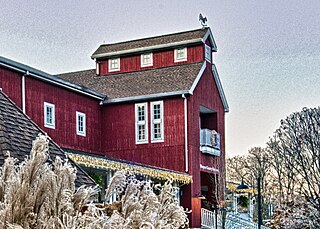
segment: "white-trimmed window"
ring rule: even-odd
[[[45,127],[55,129],[55,105],[50,103],[44,102],[44,125]]]
[[[158,101],[154,102],[151,102],[151,142],[163,142],[164,140],[164,129],[163,110],[163,101]]]
[[[148,114],[147,103],[138,103],[140,104],[135,104],[135,117],[136,125],[135,123],[136,140],[136,144],[148,143]]]
[[[185,47],[183,48],[178,48],[174,50],[174,62],[179,62],[188,60],[187,59],[187,48]]]
[[[76,131],[77,135],[86,136],[86,117],[85,113],[80,112],[76,112]]]
[[[109,72],[118,71],[120,71],[120,58],[112,58],[114,59],[109,59],[108,62],[108,66]]]
[[[211,47],[210,46],[206,44],[205,47],[205,59],[209,62],[211,62],[211,58],[212,54]]]
[[[151,53],[144,53],[146,54],[141,54],[141,67],[145,67],[152,66],[153,64],[153,54]]]

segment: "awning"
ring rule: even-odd
[[[173,182],[183,183],[184,184],[188,184],[192,182],[192,176],[186,174],[173,171],[155,167],[147,166],[140,164],[133,163],[108,159],[104,157],[84,155],[80,154],[72,153],[67,152],[67,156],[75,162],[83,166],[91,168],[103,169],[107,170],[108,169],[115,171],[124,170],[128,170],[134,174],[138,174],[152,177],[157,179],[164,180],[172,179]]]

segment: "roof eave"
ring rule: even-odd
[[[190,89],[190,94],[194,94],[193,93],[197,85],[200,80],[200,79],[204,72],[206,68],[206,61],[204,61],[201,68],[200,69],[195,80],[194,81]]]
[[[218,89],[219,93],[220,96],[224,107],[224,111],[227,112],[229,112],[229,106],[223,89],[220,79],[219,75],[216,68],[215,64],[212,64],[212,67],[213,75],[217,84]]]
[[[103,58],[115,56],[121,56],[119,55],[138,53],[143,52],[156,50],[174,47],[186,45],[189,45],[199,43],[203,43],[203,39],[201,38],[196,38],[198,39],[194,39],[176,42],[165,44],[150,46],[132,49],[127,50],[123,50],[115,52],[104,53],[98,54],[94,54],[90,57],[93,59]],[[100,45],[99,49],[101,47]]]
[[[110,104],[126,102],[139,101],[154,99],[164,98],[168,97],[181,95],[184,94],[191,94],[193,93],[189,90],[181,90],[179,91],[168,92],[153,94],[128,97],[121,98],[107,99],[102,103],[105,104]]]
[[[105,97],[105,95],[90,89],[81,86],[64,80],[55,76],[49,74],[41,71],[37,69],[31,67],[11,60],[0,56],[0,66],[3,66],[7,68],[24,74],[29,75],[40,80],[56,85],[69,89],[69,90],[77,92],[91,97],[99,100],[103,100]]]
[[[204,40],[202,42],[204,43],[209,37],[210,42],[212,46],[212,50],[213,52],[217,52],[217,46],[213,36],[212,32],[210,28],[208,28],[208,30],[202,39]]]

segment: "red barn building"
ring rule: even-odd
[[[225,181],[225,113],[229,109],[212,56],[217,49],[210,27],[196,30],[118,43],[101,45],[92,56],[96,63],[96,69],[68,73],[54,76],[16,62],[0,57],[0,87],[11,99],[78,163],[85,167],[91,167],[90,172],[100,174],[101,182],[107,185],[113,172],[119,169],[127,169],[151,179],[164,180],[170,176],[180,190],[177,196],[184,207],[192,210],[190,217],[190,227],[199,228],[201,223],[201,208],[211,208],[223,205]]]

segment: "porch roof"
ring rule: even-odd
[[[172,181],[181,183],[188,184],[192,182],[192,177],[188,174],[156,167],[126,161],[110,159],[100,155],[89,155],[83,152],[67,149],[63,149],[68,153],[68,157],[80,165],[91,168],[103,169],[107,170],[108,169],[115,171],[122,170],[126,170],[134,174],[139,174],[152,177],[161,180],[165,180],[172,179]]]

